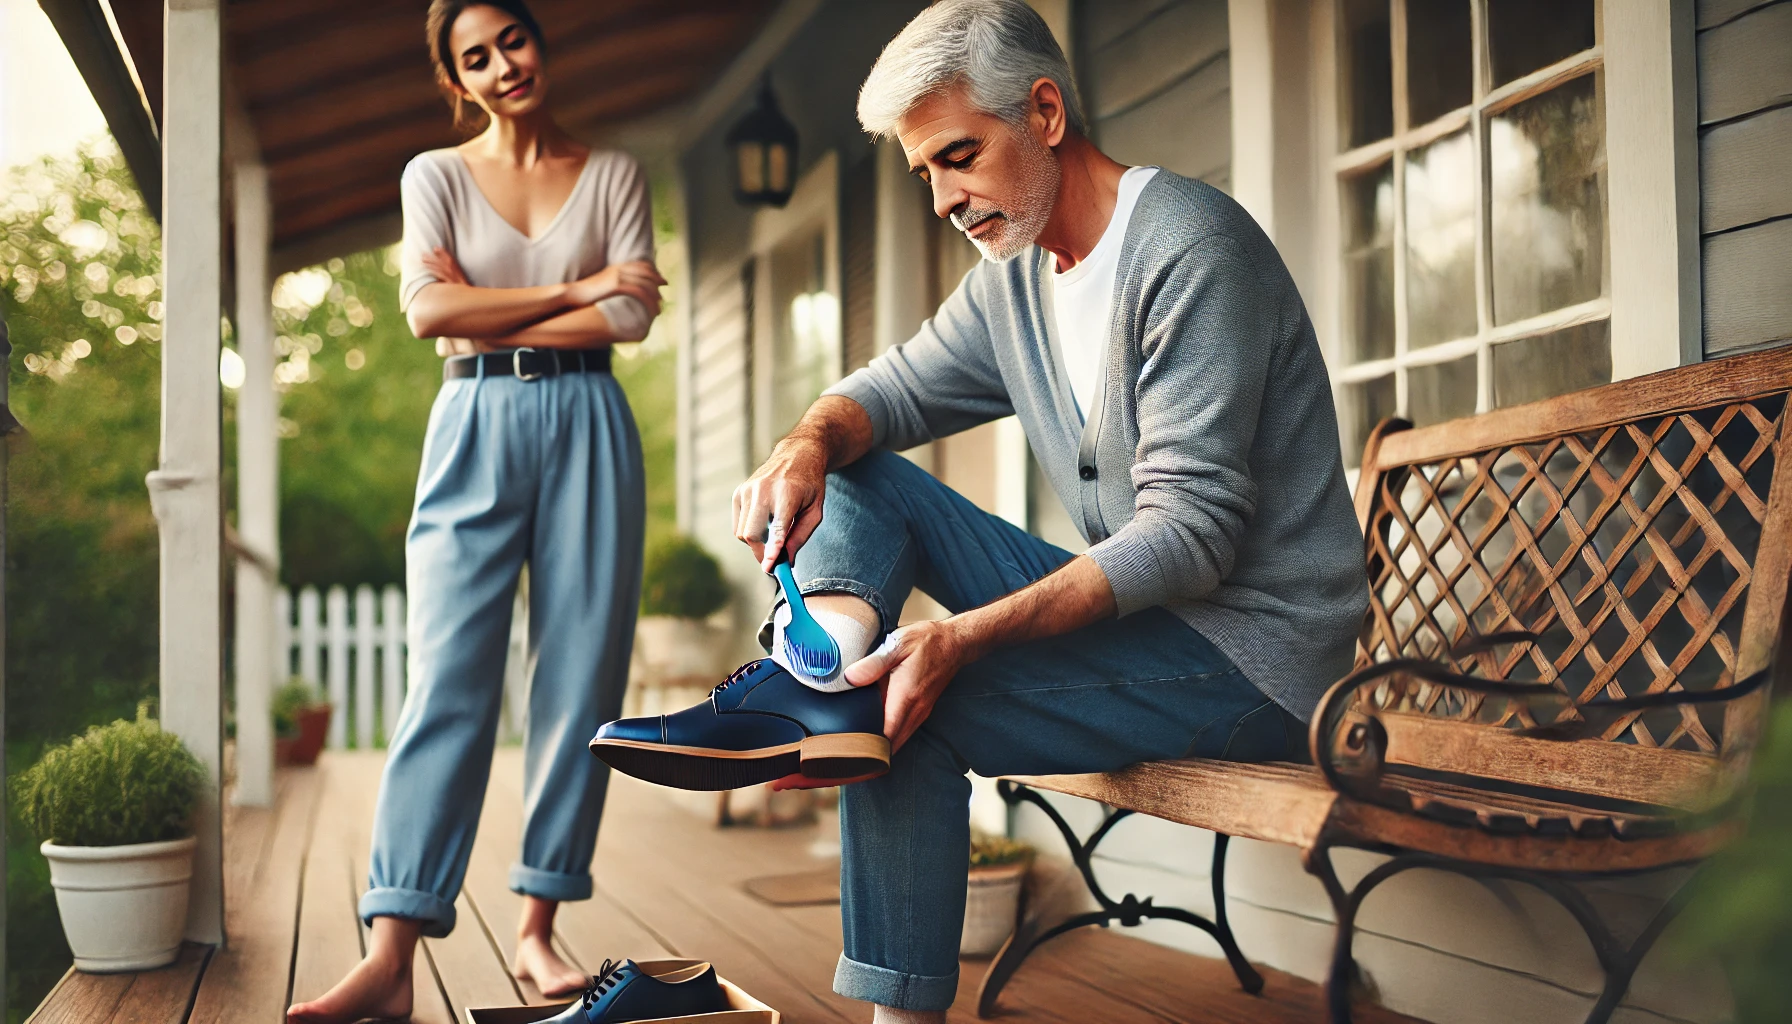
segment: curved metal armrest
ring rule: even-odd
[[[1322,697],[1311,723],[1309,739],[1314,762],[1334,790],[1362,800],[1402,809],[1400,803],[1379,798],[1384,789],[1380,782],[1387,751],[1387,733],[1372,709],[1349,727],[1343,738],[1343,751],[1366,762],[1367,771],[1359,774],[1342,771],[1335,761],[1336,745],[1331,740],[1346,717],[1352,714],[1355,692],[1390,676],[1403,675],[1476,694],[1519,699],[1550,697],[1561,699],[1565,695],[1548,683],[1495,680],[1458,673],[1439,661],[1407,658],[1389,660],[1362,667],[1339,681]],[[1664,691],[1580,705],[1581,718],[1523,730],[1520,734],[1542,739],[1570,741],[1593,735],[1598,727],[1584,716],[1585,712],[1619,712],[1729,702],[1762,688],[1771,678],[1771,668],[1763,668],[1730,686],[1706,691]],[[1538,635],[1528,632],[1505,632],[1470,638],[1451,652],[1457,658],[1497,645],[1536,642]]]

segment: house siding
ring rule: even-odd
[[[1792,0],[1702,0],[1697,12],[1704,343],[1707,357],[1780,345],[1792,340],[1792,178],[1792,18]]]
[[[1226,0],[1153,0],[1149,2],[1085,3],[1078,5],[1075,53],[1079,83],[1095,140],[1114,159],[1133,165],[1154,164],[1230,191],[1231,104]]]

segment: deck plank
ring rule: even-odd
[[[189,1009],[213,951],[212,946],[184,945],[178,959],[168,967],[135,975],[129,988],[115,1011],[108,1018],[95,1018],[95,1024],[102,1020],[107,1024],[183,1024],[187,1019]]]
[[[469,1007],[497,1007],[520,1005],[523,997],[487,934],[476,904],[464,890],[456,902],[457,925],[445,938],[424,940],[452,1009],[458,1015]]]
[[[354,868],[357,852],[366,846],[358,841],[357,815],[351,810],[361,804],[359,790],[372,781],[363,777],[368,762],[329,751],[319,762],[323,805],[313,830],[304,861],[297,943],[293,964],[291,997],[294,1003],[320,997],[358,963],[364,953],[356,905],[362,884]]]
[[[523,897],[509,888],[509,866],[519,856],[521,828],[521,779],[494,772],[488,784],[482,809],[478,835],[470,859],[464,887],[479,910],[504,969],[508,972],[514,969],[516,949],[516,924],[523,908]],[[517,980],[515,984],[525,1004],[538,1005],[554,1002],[543,997],[532,982]]]
[[[301,870],[321,791],[317,768],[292,768],[277,773],[276,802],[272,809],[232,808],[225,839],[227,868],[226,901],[228,946],[215,955],[204,976],[192,1011],[191,1024],[280,1024],[284,1019],[298,918]]]

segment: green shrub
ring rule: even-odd
[[[275,734],[278,738],[296,738],[299,734],[298,714],[305,709],[325,702],[316,687],[295,676],[275,692],[272,704],[272,710]]]
[[[189,820],[207,775],[203,766],[176,736],[163,730],[142,708],[135,722],[119,720],[105,726],[96,726],[62,746],[51,748],[37,763],[17,778],[11,795],[20,815],[40,839],[64,846],[114,846],[176,839],[190,834]]]
[[[654,544],[646,554],[641,609],[644,615],[665,615],[696,619],[705,618],[726,606],[732,594],[716,560],[697,542],[683,535],[674,535]]]
[[[972,839],[970,850],[970,864],[971,868],[1002,866],[1030,861],[1034,852],[1033,848],[1025,842],[1002,836],[975,834]]]

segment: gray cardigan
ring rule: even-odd
[[[1344,476],[1330,385],[1311,322],[1278,252],[1249,215],[1228,196],[1207,185],[1162,170],[1143,190],[1129,224],[1119,262],[1103,384],[1085,423],[1065,375],[1044,280],[1051,256],[1037,247],[1007,263],[980,262],[917,334],[829,390],[859,402],[871,416],[876,444],[900,450],[1011,414],[1018,415],[1036,459],[1091,546],[1088,553],[1109,577],[1121,616],[1161,604],[1218,646],[1260,690],[1300,718],[1309,719],[1323,690],[1348,671],[1367,604],[1364,546]]]

